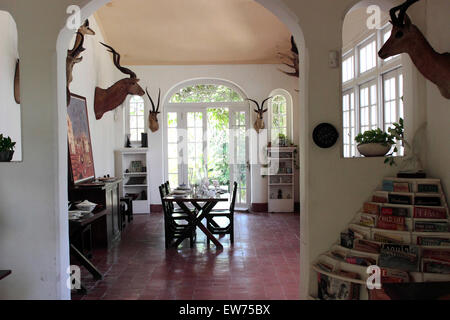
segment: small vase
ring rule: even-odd
[[[12,159],[14,154],[14,151],[1,151],[0,154],[0,162],[11,162]]]

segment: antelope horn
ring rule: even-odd
[[[159,113],[160,105],[161,94],[161,90],[159,87],[158,102],[156,110],[156,113]]]
[[[298,55],[299,53],[298,48],[295,42],[295,40],[293,36],[291,36],[291,47],[292,45],[291,50],[292,52]]]
[[[274,97],[270,97],[266,99],[262,102],[262,105],[261,110],[264,111],[264,106],[266,102],[273,98]]]
[[[252,102],[256,104],[258,111],[259,113],[260,109],[261,111],[259,103],[256,101],[252,99],[247,99],[247,100]]]
[[[156,112],[155,107],[155,105],[151,97],[151,96],[148,91],[148,88],[146,88],[147,97],[148,96],[150,101],[152,105],[152,113],[155,113]]]
[[[129,69],[121,66],[120,63],[120,59],[121,57],[119,53],[115,51],[112,47],[101,42],[100,42],[102,45],[109,49],[108,51],[112,53],[114,57],[114,63],[117,68],[123,73],[129,75],[131,79],[137,79],[137,77],[135,73]]]
[[[390,10],[391,21],[393,25],[399,26],[403,26],[406,13],[406,12],[410,6],[419,1],[420,0],[407,0],[406,2],[401,5],[395,7]],[[396,11],[400,11],[398,17],[396,15]]]

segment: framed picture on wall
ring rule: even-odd
[[[89,125],[86,98],[71,93],[71,99],[67,111],[68,137],[69,175],[73,184],[78,184],[88,182],[95,179],[95,172],[92,148]]]

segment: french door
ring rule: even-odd
[[[213,183],[218,185],[222,188],[227,188],[230,192],[234,182],[238,182],[238,191],[236,199],[236,207],[247,209],[250,203],[250,175],[248,163],[248,153],[249,147],[247,133],[249,126],[249,111],[247,106],[220,106],[207,104],[200,106],[188,106],[184,104],[180,106],[168,106],[165,111],[166,127],[165,125],[166,176],[172,185],[189,184],[206,177]]]

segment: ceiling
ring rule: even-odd
[[[95,17],[107,43],[113,46],[122,56],[121,63],[125,65],[178,65],[233,64],[267,64],[280,63],[277,52],[290,52],[290,33],[283,23],[269,11],[253,0],[114,0],[95,12]]]

